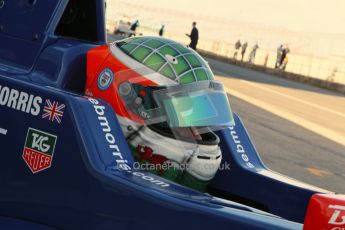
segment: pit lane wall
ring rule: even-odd
[[[318,78],[290,72],[276,69],[268,67],[264,65],[259,61],[254,64],[248,63],[247,61],[243,62],[239,60],[235,59],[213,52],[201,49],[198,49],[198,51],[202,56],[210,58],[224,62],[240,66],[246,68],[251,69],[272,75],[279,77],[296,81],[318,87],[327,89],[344,94],[345,94],[345,72],[333,73],[337,75],[332,76],[332,72],[334,70],[329,70],[326,74],[327,77],[322,78]],[[339,75],[337,78],[334,76]],[[237,55],[240,56],[240,54]]]

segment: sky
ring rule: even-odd
[[[189,32],[192,21],[197,21],[200,33],[204,38],[225,40],[228,39],[232,41],[238,38],[245,39],[253,42],[258,41],[264,46],[268,48],[276,47],[278,42],[283,42],[292,43],[296,51],[335,55],[345,55],[345,0],[287,0],[283,1],[275,0],[174,0],[107,0],[109,5],[108,10],[108,15],[112,18],[120,18],[125,15],[132,19],[140,19],[143,23],[153,27],[159,28],[160,24],[165,24],[168,30],[179,32]]]
[[[204,12],[204,13],[214,17],[220,17],[226,19],[232,19],[265,25],[280,27],[284,27],[288,29],[306,32],[345,33],[345,15],[344,11],[345,7],[345,0],[287,0],[283,1],[275,0],[243,0],[239,1],[229,0],[214,0],[210,1],[204,0],[191,0],[187,1],[177,0],[172,1],[160,1],[164,7],[169,7],[173,1],[177,6],[170,6],[173,7],[180,8],[185,6],[184,2],[194,6],[195,11]],[[157,3],[159,0],[146,0],[153,3]]]

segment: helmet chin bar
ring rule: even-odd
[[[186,186],[204,191],[209,181],[212,180],[218,169],[222,158],[220,149],[216,143],[209,145],[200,144],[173,138],[168,138],[160,132],[157,132],[149,127],[143,126],[141,130],[131,137],[128,142],[132,149],[135,149],[136,155],[136,160],[141,164],[152,164],[159,167],[159,165],[165,163],[171,165],[167,171],[159,171],[158,174],[166,178]],[[156,161],[160,158],[159,162]]]
[[[199,132],[199,127],[198,129],[194,127],[192,128],[188,127],[184,128],[171,128],[164,122],[165,123],[161,123],[148,126],[148,128],[149,128],[163,136],[167,137],[168,138],[176,139],[180,140],[184,142],[189,142],[198,144],[203,145],[218,145],[220,141],[217,135],[208,128],[203,128],[202,132]],[[195,132],[191,129],[197,129],[198,135],[201,138],[195,138]],[[183,130],[182,132],[186,135],[180,134],[182,133],[175,130]]]

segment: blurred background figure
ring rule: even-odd
[[[164,34],[165,25],[162,25],[159,31],[159,36],[161,36],[161,38]]]
[[[196,22],[193,22],[192,26],[193,26],[192,30],[190,34],[186,34],[186,36],[190,37],[191,43],[190,41],[189,47],[195,50],[196,52],[196,47],[198,42],[199,36],[198,29],[196,27]]]
[[[131,36],[129,37],[134,36],[136,35],[136,30],[139,25],[139,20],[137,20],[131,25],[130,30],[133,32],[129,35]]]
[[[285,71],[286,67],[288,63],[288,58],[286,55],[282,61],[282,64],[280,65],[280,69],[284,71]]]
[[[247,61],[250,63],[254,63],[257,49],[259,48],[258,43],[256,43],[253,47],[249,56],[249,60]]]
[[[268,62],[269,58],[269,53],[266,53],[264,60],[264,67],[267,67]]]
[[[283,47],[282,52],[280,66],[283,64],[284,60],[287,56],[287,55],[290,51],[288,44],[285,44]]]
[[[286,45],[281,45],[281,47],[282,48],[278,47],[277,52],[277,59],[276,68],[280,69],[281,70],[285,70],[286,68],[287,62],[288,64],[288,59],[287,55],[290,51],[288,44],[284,44]],[[282,54],[278,54],[279,51]]]
[[[242,44],[241,56],[241,60],[243,63],[244,56],[248,45],[246,41]]]
[[[237,58],[238,52],[241,47],[241,42],[239,39],[235,44],[235,51],[233,57],[235,60]]]
[[[277,49],[277,54],[275,68],[279,68],[280,64],[281,66],[282,58],[283,44],[281,44]]]
[[[327,80],[331,82],[335,82],[336,76],[338,71],[338,67],[336,66],[334,66],[332,70],[330,75],[328,76]]]

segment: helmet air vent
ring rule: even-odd
[[[167,54],[165,56],[168,62],[169,62],[176,65],[177,63],[178,65],[178,61],[177,58],[174,57],[174,56]]]

